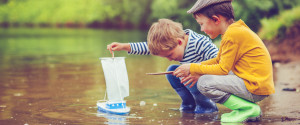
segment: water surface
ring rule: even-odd
[[[3,124],[197,124],[220,124],[218,114],[206,115],[187,113],[183,113],[175,109],[180,106],[181,100],[166,80],[164,76],[149,76],[144,73],[164,71],[171,64],[179,64],[175,62],[170,62],[166,59],[152,56],[130,56],[125,52],[115,52],[115,56],[125,56],[130,86],[130,96],[126,98],[127,104],[131,109],[130,114],[126,116],[120,116],[101,113],[97,112],[96,102],[103,99],[105,94],[105,81],[99,57],[111,57],[105,46],[113,41],[124,42],[145,41],[147,32],[134,30],[103,30],[81,29],[0,29],[0,123]],[[280,115],[265,115],[264,120],[256,124],[282,124]],[[268,112],[272,99],[271,97],[260,103],[262,110]],[[218,103],[220,114],[231,111]],[[141,101],[147,102],[144,106],[139,105]]]

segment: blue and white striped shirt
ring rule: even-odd
[[[186,47],[185,50],[183,59],[180,62],[181,64],[186,63],[197,63],[217,57],[218,49],[215,44],[212,43],[211,39],[206,36],[199,34],[189,29],[185,29],[187,30],[184,30],[187,35],[188,33],[189,37],[188,42]],[[147,42],[139,42],[137,43],[130,43],[131,49],[131,50],[128,54],[147,55],[151,54],[148,48]]]

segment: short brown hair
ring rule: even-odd
[[[182,24],[168,19],[159,19],[158,22],[153,23],[149,30],[147,38],[148,46],[151,54],[156,55],[163,51],[166,51],[174,49],[178,44],[179,43],[175,40],[178,38],[184,38],[185,33],[183,29]]]
[[[220,15],[224,16],[227,20],[233,20],[235,19],[234,14],[233,8],[231,2],[221,2],[223,3],[214,4],[206,7],[200,10],[195,12],[196,13],[193,13],[194,18],[197,16],[195,15],[202,14],[206,16],[211,19],[213,19],[212,16],[215,15]]]

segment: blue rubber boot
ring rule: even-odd
[[[202,94],[197,90],[198,91],[192,91],[191,94],[193,95],[196,105],[194,112],[195,113],[209,113],[218,112],[218,109],[215,103],[216,102],[214,102],[210,99]]]
[[[173,74],[170,74],[166,75],[166,77],[169,82],[173,88],[181,98],[182,99],[182,103],[180,107],[180,110],[185,111],[194,111],[195,107],[196,106],[195,101],[192,95],[188,89],[181,83],[179,78],[175,76],[171,75]],[[180,65],[172,65],[168,67],[167,71],[173,71]]]
[[[214,102],[210,99],[201,93],[197,88],[197,84],[195,84],[191,89],[190,86],[192,84],[189,84],[189,85],[185,87],[189,90],[193,97],[195,101],[196,105],[194,112],[195,113],[209,113],[218,112],[218,109],[215,102]]]
[[[190,93],[186,88],[182,87],[183,88],[176,88],[175,90],[180,97],[181,97],[182,101],[180,108],[181,111],[193,112],[195,109],[196,105],[194,99]]]

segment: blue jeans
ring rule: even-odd
[[[191,85],[185,86],[182,84],[180,78],[176,77],[171,74],[166,75],[166,76],[169,82],[173,88],[181,98],[182,99],[182,103],[180,109],[184,111],[188,111],[192,110],[195,113],[210,113],[218,111],[218,108],[217,108],[215,103],[211,100],[202,94],[201,93],[197,88],[197,87],[195,84],[192,88],[188,87]],[[173,71],[180,65],[172,65],[168,67],[167,71]]]

